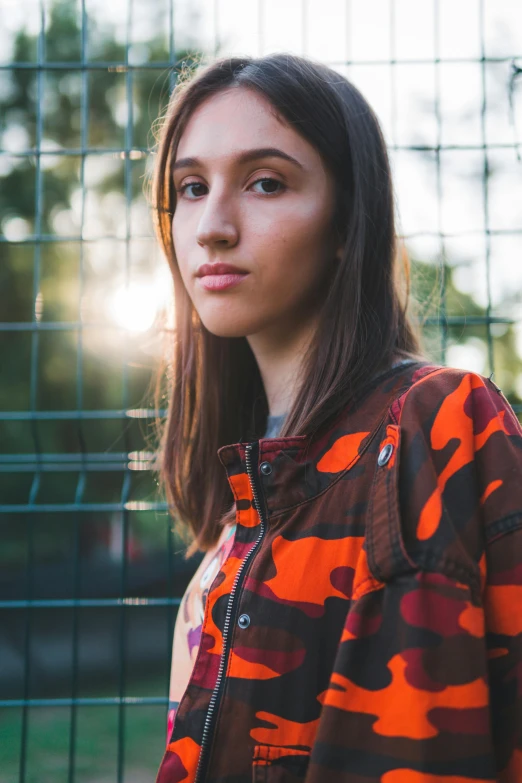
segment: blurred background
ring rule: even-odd
[[[412,288],[428,351],[434,361],[491,374],[520,415],[522,403],[522,5],[513,0],[193,0],[0,0],[0,783],[143,783],[154,780],[164,750],[172,632],[179,598],[200,559],[183,559],[183,543],[175,536],[151,468],[154,445],[153,379],[165,350],[165,327],[172,323],[170,280],[153,236],[146,184],[154,154],[154,129],[176,82],[176,68],[196,54],[212,55],[293,52],[321,60],[354,81],[376,110],[388,143],[397,193],[399,230],[412,267]]]

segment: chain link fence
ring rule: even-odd
[[[351,79],[375,107],[387,138],[396,185],[403,250],[411,260],[413,292],[427,347],[434,360],[493,375],[519,414],[522,410],[521,115],[522,9],[501,0],[430,0],[421,4],[406,0],[251,0],[116,0],[110,4],[95,0],[0,0],[0,490],[0,662],[0,782],[145,782],[153,779],[164,750],[172,632],[179,599],[198,562],[185,560],[151,472],[154,418],[151,387],[164,347],[160,325],[169,321],[168,272],[154,241],[145,185],[153,154],[153,127],[176,81],[176,69],[195,53],[260,55],[273,51],[292,51],[320,59]]]

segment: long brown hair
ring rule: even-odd
[[[152,200],[158,238],[170,266],[174,284],[175,328],[168,374],[168,413],[161,429],[159,471],[173,515],[180,526],[192,534],[192,549],[208,550],[217,542],[223,523],[233,518],[233,496],[216,450],[221,446],[263,436],[268,406],[258,366],[246,338],[219,337],[209,332],[203,325],[182,282],[173,248],[172,219],[176,204],[171,169],[182,134],[192,113],[207,98],[234,86],[258,91],[292,127],[317,149],[336,182],[336,208],[331,229],[345,246],[341,263],[334,264],[314,339],[303,363],[302,382],[279,436],[310,434],[340,413],[373,375],[390,366],[395,358],[421,357],[419,341],[406,312],[409,290],[398,272],[399,250],[394,218],[394,194],[386,146],[378,120],[361,93],[343,76],[320,63],[291,54],[275,54],[259,58],[224,57],[178,80],[161,128],[152,183]]]

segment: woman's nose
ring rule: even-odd
[[[233,245],[237,243],[239,234],[237,223],[233,216],[230,203],[224,198],[212,198],[211,196],[206,199],[205,205],[198,224],[196,235],[197,242],[201,245],[211,246],[215,244],[224,245]]]

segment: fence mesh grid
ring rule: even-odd
[[[108,22],[102,2],[32,2],[19,4],[30,26],[8,2],[3,9],[10,59],[0,63],[0,245],[2,285],[0,324],[4,389],[1,399],[0,509],[4,550],[0,598],[2,612],[0,718],[5,738],[0,781],[150,780],[161,758],[168,693],[169,664],[175,615],[190,569],[184,567],[164,504],[151,483],[147,425],[161,412],[152,409],[147,389],[161,351],[151,326],[158,309],[147,312],[145,290],[153,269],[157,286],[149,292],[152,303],[165,283],[142,187],[152,158],[150,128],[176,82],[176,69],[193,50],[224,54],[233,51],[234,25],[242,24],[241,50],[255,55],[285,49],[285,35],[294,51],[318,57],[353,80],[383,113],[392,164],[397,173],[399,202],[427,198],[429,220],[409,206],[408,229],[400,235],[412,262],[414,292],[422,305],[425,340],[436,361],[479,363],[478,370],[495,377],[519,414],[522,410],[522,370],[520,246],[522,223],[515,188],[520,185],[518,82],[522,44],[505,35],[500,46],[490,36],[490,5],[484,0],[465,3],[471,28],[460,30],[460,49],[447,44],[449,5],[441,0],[425,4],[420,16],[406,0],[373,0],[365,6],[382,20],[361,19],[361,4],[344,0],[316,4],[314,0],[278,3],[260,0],[245,7],[226,0],[189,4],[176,0],[117,3]],[[428,104],[423,111],[427,141],[404,133],[405,85],[411,73],[424,81]],[[451,111],[446,99],[452,66],[461,69],[462,88],[473,81],[477,102],[473,128]],[[83,709],[112,709],[111,746],[81,744],[90,727]],[[428,55],[402,55],[399,32],[413,13],[413,26],[424,24]],[[154,738],[148,768],[129,747],[144,729],[132,714],[149,706],[148,729]],[[152,623],[161,627],[159,655],[153,660],[130,649],[150,628],[142,618],[152,612]],[[56,729],[48,748],[36,749],[42,710]],[[474,224],[463,212],[447,216],[462,197],[480,213]],[[111,633],[112,660],[99,663],[100,683],[93,661]],[[157,667],[155,687],[142,683],[143,667]],[[93,771],[88,755],[106,752],[100,768]],[[450,173],[471,183],[463,197]],[[421,192],[414,172],[430,172]],[[49,662],[53,657],[62,662],[62,678]],[[360,31],[377,31],[375,47]],[[335,29],[336,43],[323,43]],[[92,670],[95,686],[82,672]],[[47,643],[49,657],[39,655]]]

